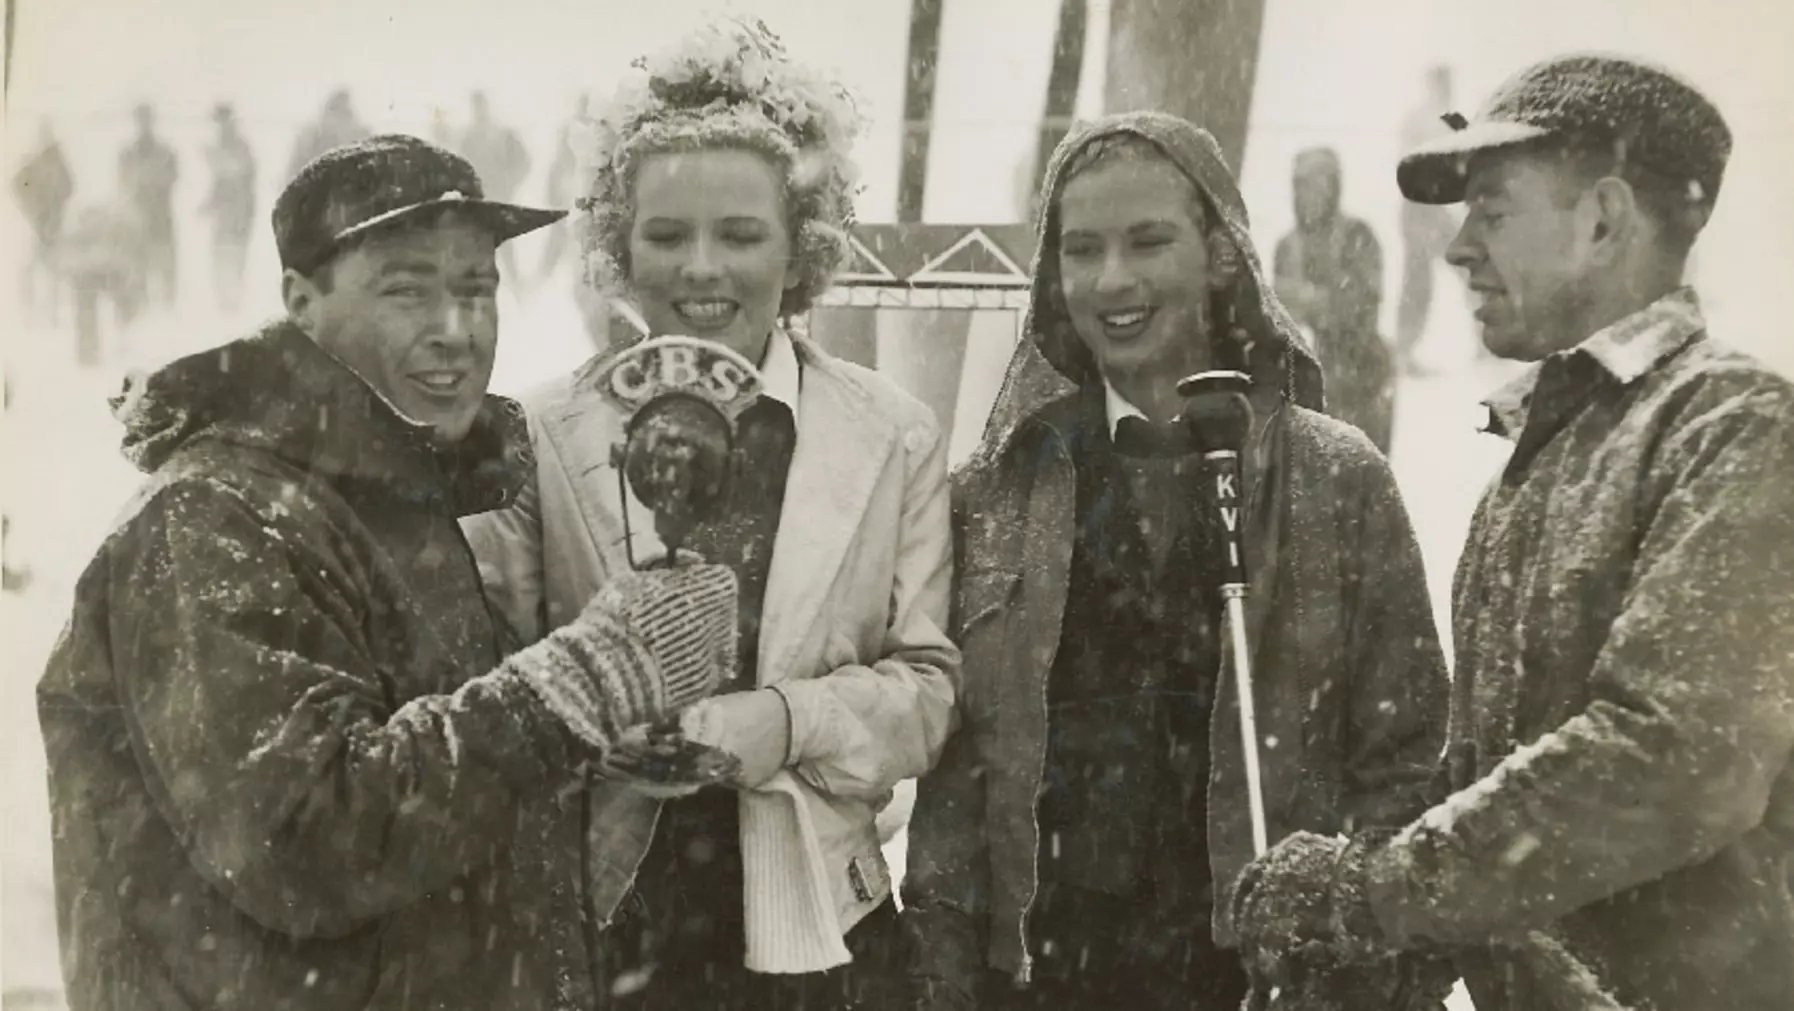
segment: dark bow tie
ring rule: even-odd
[[[1115,428],[1114,445],[1117,453],[1124,456],[1165,458],[1187,456],[1198,450],[1186,427],[1180,424],[1157,424],[1139,417],[1126,417],[1119,420]]]

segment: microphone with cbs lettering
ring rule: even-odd
[[[655,531],[666,552],[662,565],[677,565],[678,549],[695,525],[721,513],[741,464],[736,439],[738,417],[758,398],[762,383],[757,369],[743,357],[718,343],[689,337],[667,336],[645,340],[626,348],[605,364],[597,377],[598,389],[617,405],[625,417],[623,441],[612,445],[611,462],[618,472],[619,494],[624,500],[625,545],[630,564],[637,569],[624,484],[654,515]]]
[[[1268,844],[1245,606],[1248,584],[1243,535],[1244,512],[1241,459],[1252,425],[1252,410],[1247,395],[1252,381],[1248,373],[1231,370],[1201,372],[1181,379],[1176,387],[1185,404],[1180,420],[1204,458],[1205,504],[1212,510],[1220,536],[1218,553],[1226,635],[1239,704],[1240,729],[1248,787],[1249,812],[1256,855],[1265,854]]]

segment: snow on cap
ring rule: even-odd
[[[1455,113],[1444,118],[1454,132],[1420,146],[1399,161],[1397,182],[1406,199],[1425,204],[1449,204],[1464,200],[1470,155],[1552,137],[1579,144],[1614,145],[1617,155],[1627,162],[1685,184],[1697,202],[1710,205],[1716,198],[1732,145],[1731,132],[1717,108],[1698,89],[1669,70],[1631,57],[1580,53],[1535,64],[1506,81],[1471,121]]]
[[[308,273],[331,260],[353,237],[432,208],[454,207],[487,225],[500,243],[559,220],[566,212],[519,206],[485,199],[480,179],[470,163],[454,153],[409,135],[387,134],[333,148],[304,166],[277,198],[272,215],[278,253],[283,267]]]

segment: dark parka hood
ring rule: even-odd
[[[1215,139],[1206,131],[1179,117],[1159,112],[1143,111],[1111,115],[1077,127],[1057,146],[1049,162],[1036,223],[1038,236],[1023,344],[1013,356],[986,429],[984,443],[987,450],[1000,449],[1026,419],[1051,400],[1100,380],[1095,360],[1076,333],[1064,306],[1058,263],[1058,206],[1067,165],[1089,144],[1117,135],[1135,135],[1153,144],[1195,184],[1238,249],[1241,267],[1233,301],[1236,325],[1249,333],[1252,342],[1249,366],[1262,395],[1267,389],[1298,405],[1320,411],[1323,402],[1319,365],[1304,347],[1293,319],[1278,301],[1255,251],[1243,197]]]
[[[122,454],[144,472],[153,472],[188,445],[206,438],[268,452],[301,469],[332,480],[381,485],[402,495],[437,486],[446,476],[457,514],[464,515],[509,505],[532,470],[526,426],[520,406],[505,398],[488,395],[468,436],[448,452],[434,450],[431,429],[406,418],[353,371],[286,320],[269,323],[252,336],[181,358],[151,373],[128,376],[122,392],[110,400],[114,415],[125,427]]]

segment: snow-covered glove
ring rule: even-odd
[[[976,990],[981,971],[982,953],[973,916],[955,908],[930,904],[910,906],[902,912],[900,920],[905,947],[911,1011],[972,1011],[977,1007]]]
[[[1233,920],[1247,964],[1269,977],[1278,971],[1278,964],[1288,956],[1307,957],[1340,965],[1373,962],[1393,953],[1380,939],[1380,932],[1367,895],[1367,865],[1370,852],[1387,837],[1327,837],[1299,831],[1282,840],[1242,871],[1232,901]]]
[[[692,703],[709,696],[735,668],[737,637],[737,583],[731,568],[714,564],[683,564],[671,567],[625,572],[605,585],[576,618],[505,662],[584,745],[606,752],[626,727],[666,719]]]

